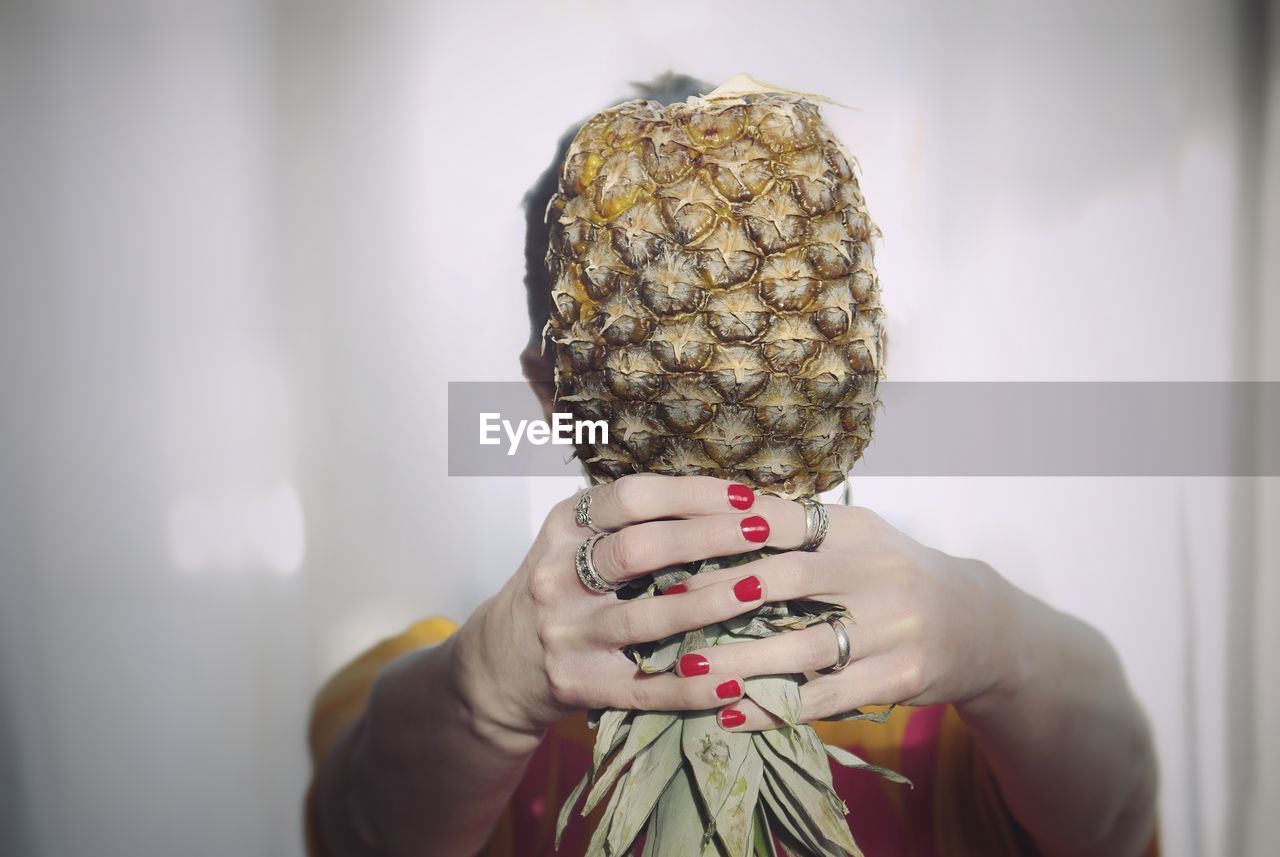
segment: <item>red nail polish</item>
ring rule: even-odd
[[[679,674],[686,677],[691,676],[702,675],[709,672],[709,663],[705,657],[692,653],[683,655],[679,660],[678,669]]]
[[[662,594],[665,595],[680,594],[688,591],[688,586],[684,583],[678,583],[667,588]]]
[[[733,709],[724,709],[719,714],[719,718],[722,726],[726,728],[736,727],[742,725],[745,721],[745,714],[739,710]]]
[[[752,490],[748,487],[741,484],[735,483],[728,486],[728,498],[729,502],[734,508],[742,510],[750,508],[753,504],[755,496]]]
[[[719,698],[724,699],[731,699],[741,696],[741,688],[738,680],[729,680],[719,684],[716,688],[716,693]]]
[[[755,515],[743,519],[740,523],[741,530],[744,536],[747,540],[755,543],[762,543],[767,540],[770,532],[769,526],[766,520],[762,517]]]
[[[754,601],[760,599],[762,592],[762,588],[759,578],[753,575],[737,582],[733,587],[735,595],[739,601],[746,602]]]

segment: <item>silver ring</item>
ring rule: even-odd
[[[837,659],[831,667],[827,668],[824,672],[839,672],[848,666],[851,660],[851,642],[847,631],[840,617],[832,617],[826,621],[835,632],[837,644]]]
[[[575,568],[579,579],[586,588],[594,592],[602,594],[611,592],[620,588],[622,584],[609,582],[602,577],[595,568],[593,560],[593,552],[595,544],[607,534],[598,533],[580,543],[575,556]]]
[[[805,509],[806,529],[804,540],[797,550],[812,552],[816,550],[826,538],[829,522],[829,517],[825,505],[812,497],[804,497],[797,500]]]
[[[591,488],[587,488],[579,499],[575,507],[575,519],[578,526],[586,528],[597,534],[605,532],[596,527],[592,520],[590,511],[592,499]]]

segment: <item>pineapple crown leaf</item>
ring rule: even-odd
[[[799,91],[761,81],[746,73],[739,73],[722,84],[704,97],[708,100],[713,100],[735,98],[753,94],[767,94],[772,93],[789,95],[811,101],[828,104],[850,110],[860,109],[835,100],[825,95]]]

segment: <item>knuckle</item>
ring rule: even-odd
[[[779,556],[776,574],[782,579],[787,581],[794,586],[803,586],[812,575],[814,570],[818,555],[813,553],[793,551]]]
[[[647,642],[646,635],[645,623],[635,611],[624,607],[616,611],[610,624],[619,640],[629,642]]]
[[[817,628],[815,632],[806,634],[803,655],[806,664],[812,669],[821,669],[833,664],[838,654],[834,635],[824,628]]]
[[[696,619],[704,624],[708,625],[744,613],[744,604],[738,600],[733,590],[734,582],[730,581],[720,585],[706,588],[701,593],[695,593],[695,597],[701,595],[695,606]]]
[[[570,668],[566,659],[558,657],[548,658],[546,669],[546,678],[550,694],[556,703],[567,706],[573,705],[578,701],[580,694],[580,683],[575,672]]]
[[[684,524],[691,529],[690,540],[698,551],[698,556],[716,556],[738,545],[742,540],[732,528],[736,528],[736,523],[721,521],[709,517],[687,519]]]
[[[597,556],[594,558],[598,568],[602,559],[610,573],[626,575],[642,569],[641,562],[642,547],[634,535],[626,530],[611,534],[596,544]]]
[[[904,657],[899,669],[898,684],[898,695],[905,701],[919,696],[925,689],[925,669],[924,660],[919,653],[914,652]]]
[[[548,607],[556,602],[561,586],[560,575],[551,566],[540,564],[530,571],[528,577],[528,593],[532,602],[539,607]]]
[[[870,528],[875,528],[885,524],[884,519],[868,507],[858,506],[850,506],[848,511],[858,522]]]
[[[806,687],[805,700],[805,715],[807,719],[820,719],[837,712],[841,709],[839,692],[837,688],[830,684],[811,684]]]
[[[568,648],[568,644],[572,634],[572,629],[562,623],[541,615],[535,624],[538,639],[545,653],[552,656],[556,656]]]
[[[632,683],[628,696],[631,707],[641,710],[655,710],[658,705],[658,697],[651,681],[637,680]]]
[[[611,499],[615,507],[622,517],[629,520],[637,519],[642,511],[643,495],[645,487],[638,474],[629,474],[621,477],[612,483],[610,489]]]

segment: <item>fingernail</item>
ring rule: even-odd
[[[744,723],[746,718],[744,713],[735,709],[725,709],[719,712],[719,717],[721,725],[726,728],[731,728],[739,726]]]
[[[741,696],[741,688],[740,683],[736,680],[729,680],[719,684],[716,688],[716,693],[719,698],[724,699],[731,699]]]
[[[762,591],[761,584],[759,578],[753,575],[737,582],[733,587],[735,595],[739,601],[748,602],[757,600],[761,597]]]
[[[665,589],[662,594],[665,595],[680,594],[688,591],[688,586],[684,583],[678,583]]]
[[[748,517],[742,520],[740,524],[741,529],[744,536],[747,540],[756,543],[761,543],[767,540],[770,530],[768,523],[763,517],[757,515]]]
[[[705,674],[709,672],[709,662],[705,657],[693,653],[689,653],[682,656],[679,660],[678,667],[678,671],[681,676],[693,676]]]
[[[728,488],[728,495],[729,503],[735,508],[742,510],[750,508],[754,502],[755,496],[753,492],[750,488],[743,484],[733,483]]]

